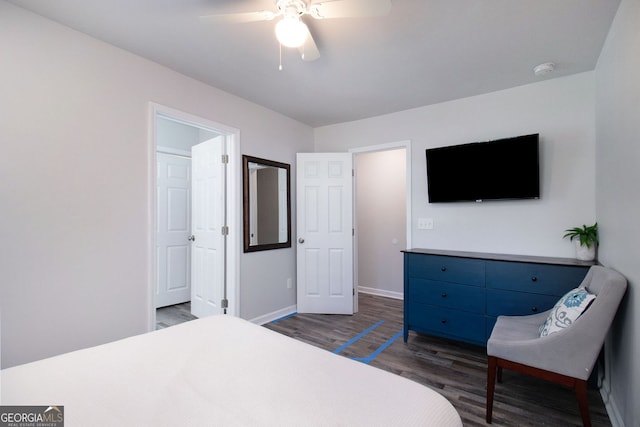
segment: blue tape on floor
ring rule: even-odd
[[[338,354],[351,345],[356,342],[360,339],[379,326],[384,323],[384,320],[381,320],[376,323],[359,334],[344,344],[333,351],[334,354]]]
[[[387,341],[369,356],[365,358],[353,358],[352,360],[360,361],[368,365],[372,361],[383,351],[404,334],[402,330]]]
[[[286,315],[271,322],[269,323],[276,323],[280,321],[296,315],[297,315],[297,312],[295,312],[288,315]]]

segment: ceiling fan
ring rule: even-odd
[[[303,60],[308,61],[313,61],[319,58],[320,54],[307,25],[303,22],[302,17],[308,15],[315,19],[326,19],[360,17],[383,16],[388,14],[391,9],[391,0],[337,0],[318,3],[312,3],[312,0],[274,0],[277,11],[262,11],[207,15],[200,18],[205,21],[237,23],[247,23],[261,21],[270,21],[279,18],[275,28],[276,37],[282,46],[298,48]]]

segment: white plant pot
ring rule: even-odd
[[[585,261],[591,261],[595,259],[596,251],[596,245],[592,244],[590,248],[585,245],[581,245],[579,239],[574,240],[576,248],[576,255],[577,259]]]

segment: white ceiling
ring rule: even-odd
[[[295,49],[282,48],[283,71],[278,71],[279,47],[273,32],[274,21],[242,24],[205,23],[198,19],[201,15],[276,9],[272,0],[8,0],[12,3],[226,91],[281,113],[314,127],[349,121],[518,86],[540,80],[531,70],[539,63],[554,62],[558,66],[550,78],[593,70],[620,0],[393,0],[391,15],[374,18],[349,18],[307,22],[322,56],[315,62],[303,62]]]

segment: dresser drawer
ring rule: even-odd
[[[462,283],[466,285],[480,286],[484,286],[485,269],[483,260],[459,258],[455,257],[439,256],[429,255],[407,254],[408,258],[408,277],[415,278],[428,279],[445,282]]]
[[[533,263],[522,263],[498,261],[486,261],[486,284],[487,288],[503,289],[522,292],[561,296],[570,290],[580,285],[588,270],[586,267],[565,266]]]
[[[486,303],[487,309],[486,314],[490,316],[507,315],[513,316],[522,315],[529,315],[539,313],[551,309],[559,299],[557,296],[525,293],[490,289],[486,289]]]
[[[426,333],[433,333],[442,336],[458,339],[475,343],[482,345],[486,345],[486,337],[485,316],[478,314],[415,303],[410,303],[408,325],[410,329]]]
[[[409,300],[413,302],[434,305],[446,308],[451,308],[478,313],[484,313],[485,309],[485,289],[477,286],[469,286],[431,280],[423,279],[409,278]]]

